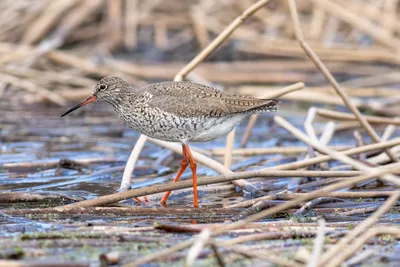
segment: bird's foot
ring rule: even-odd
[[[161,206],[165,208],[167,208],[166,201],[161,200],[160,203]]]
[[[146,203],[150,203],[150,199],[146,196],[142,197],[144,198],[144,202],[141,198],[138,197],[134,198],[138,203],[145,202]]]
[[[129,185],[121,185],[121,187],[116,191],[119,192],[126,192],[130,190],[131,188],[131,186]],[[144,201],[140,198],[138,197],[134,198],[136,202],[140,203],[142,202],[149,203],[150,201],[150,199],[146,196],[144,196]]]

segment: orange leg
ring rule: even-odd
[[[193,157],[188,145],[184,144],[186,145],[183,145],[183,150],[186,150],[186,152],[183,152],[187,155],[190,165],[190,167],[192,171],[193,186],[194,204],[194,208],[197,208],[198,206],[198,201],[197,182],[197,174],[196,170],[197,166],[195,159]]]
[[[186,169],[189,163],[188,162],[187,153],[186,155],[185,146],[187,146],[183,144],[182,146],[183,158],[181,164],[181,166],[173,182],[177,182]],[[169,191],[165,193],[160,202],[161,205],[165,207],[166,207],[166,203],[170,194],[171,194],[171,191]]]

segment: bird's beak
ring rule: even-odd
[[[94,102],[97,98],[95,95],[93,95],[89,97],[83,101],[79,103],[73,107],[71,108],[61,115],[61,117],[63,117],[77,109],[81,107],[90,103]]]

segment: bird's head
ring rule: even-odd
[[[100,80],[95,87],[93,95],[97,97],[98,99],[106,101],[110,101],[111,100],[118,95],[121,91],[125,91],[125,89],[129,87],[129,85],[126,81],[119,77],[115,76],[109,76]]]
[[[79,108],[95,101],[98,99],[103,101],[112,102],[118,97],[120,92],[128,88],[129,88],[129,84],[119,77],[115,76],[109,76],[100,80],[96,85],[94,89],[93,95],[90,96],[83,101],[71,108],[61,115],[61,117],[65,116],[70,113]]]

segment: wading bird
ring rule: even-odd
[[[211,87],[186,81],[177,82],[171,81],[150,84],[140,88],[136,88],[130,85],[121,78],[113,76],[109,76],[100,80],[95,87],[93,95],[65,112],[62,117],[77,109],[98,99],[106,102],[112,105],[118,116],[129,127],[147,136],[157,139],[173,142],[180,142],[182,146],[183,157],[180,168],[173,182],[177,182],[189,164],[192,171],[194,202],[194,207],[198,207],[196,164],[187,142],[198,141],[202,142],[215,139],[228,133],[243,119],[253,114],[276,111],[280,101],[272,99],[260,99],[248,96],[233,95]],[[167,191],[161,200],[161,205],[165,206],[171,191]]]

